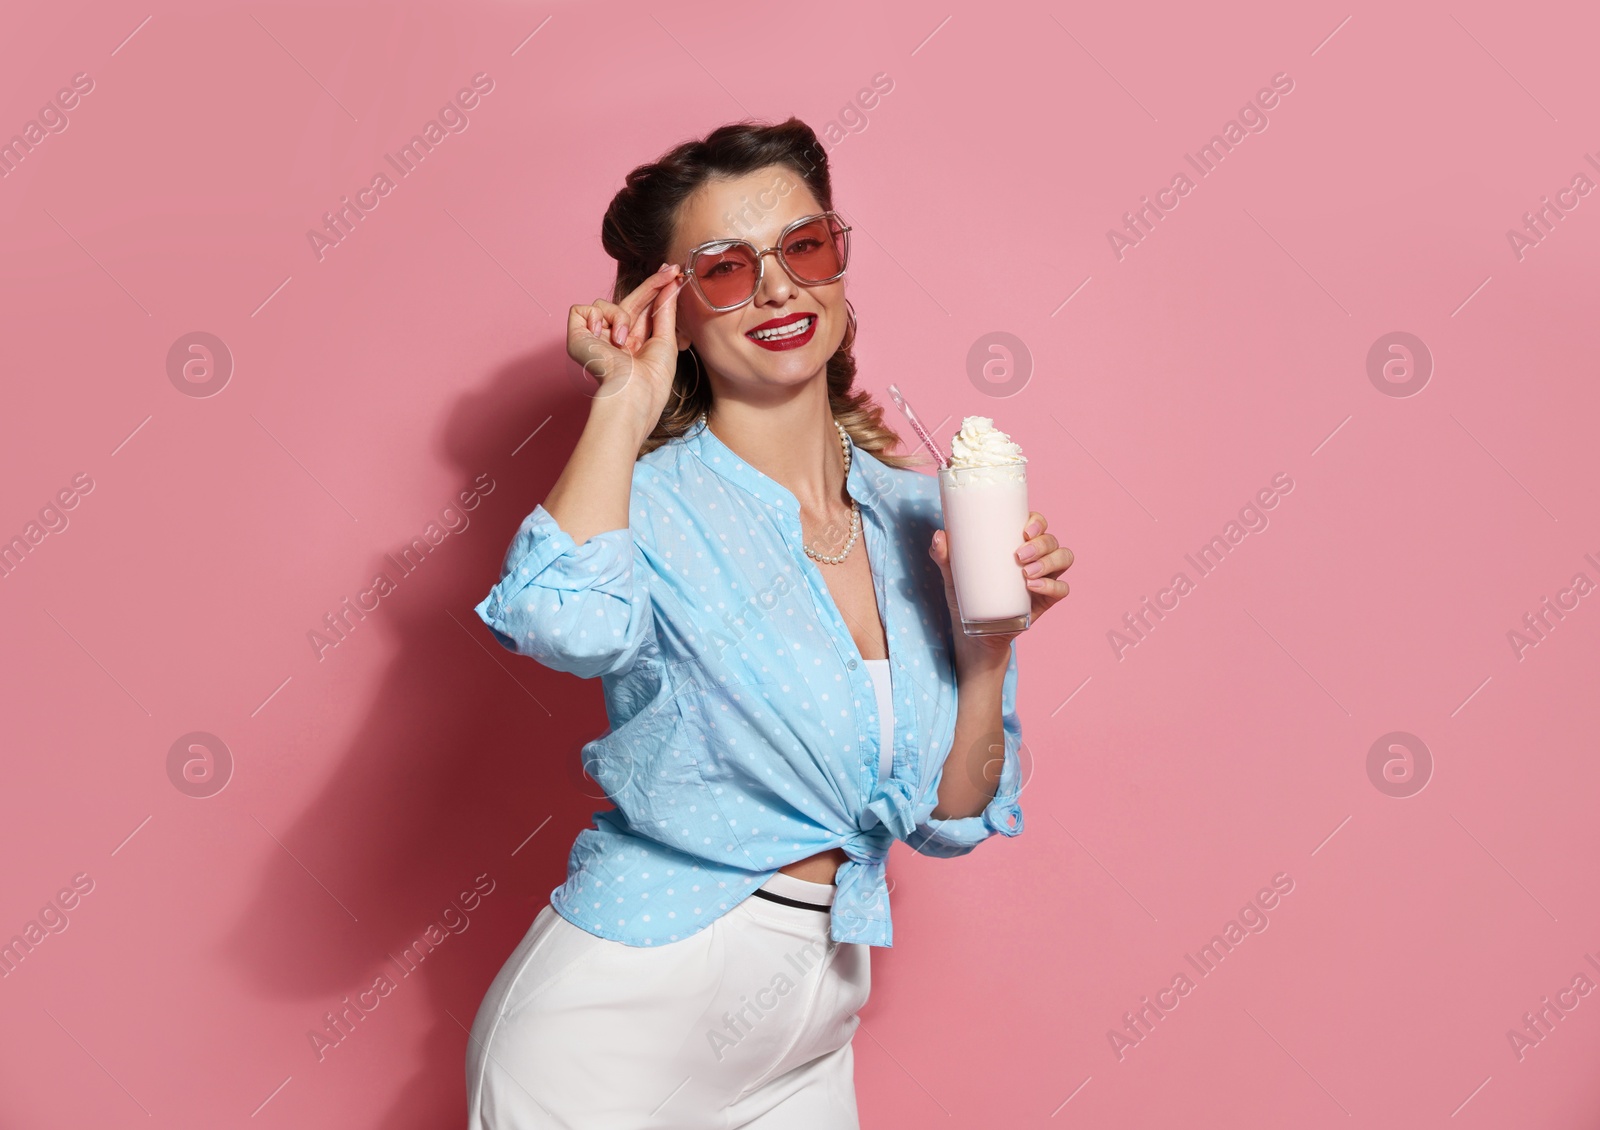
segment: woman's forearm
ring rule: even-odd
[[[957,716],[952,748],[948,751],[932,817],[942,819],[980,815],[996,793],[1004,754],[1002,691],[1009,660],[1009,650],[967,648],[958,643],[955,667],[958,686]]]
[[[563,531],[580,545],[596,534],[628,526],[628,510],[634,465],[641,445],[654,426],[643,397],[630,395],[627,390],[594,397],[588,420],[568,462],[542,504]]]

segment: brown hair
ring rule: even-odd
[[[705,182],[716,177],[737,177],[775,164],[788,167],[802,180],[825,211],[833,208],[828,158],[810,126],[792,116],[778,125],[742,122],[720,126],[704,138],[681,143],[654,162],[638,166],[627,174],[625,187],[614,196],[603,218],[601,233],[603,248],[618,263],[612,301],[619,302],[649,277],[666,258],[681,204]],[[909,467],[923,462],[914,456],[891,455],[901,438],[883,422],[883,410],[866,390],[852,390],[857,366],[852,352],[855,336],[852,330],[825,365],[830,410],[858,446],[889,466]],[[711,402],[710,382],[703,378],[691,349],[679,353],[672,394],[662,415],[640,449],[640,456],[683,434]]]

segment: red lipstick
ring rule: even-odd
[[[747,339],[770,351],[785,351],[801,347],[810,342],[814,336],[819,319],[818,315],[807,313],[796,313],[770,320],[746,332]],[[764,338],[753,336],[759,333],[766,334],[773,331],[776,335]],[[792,328],[802,324],[806,327],[800,331]]]

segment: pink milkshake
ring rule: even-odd
[[[1026,629],[1031,622],[1031,597],[1024,574],[1014,555],[1025,539],[1024,529],[1029,515],[1024,458],[1018,446],[987,417],[968,416],[952,442],[951,466],[938,471],[942,509],[949,546],[951,570],[964,633],[970,636],[1011,633]]]

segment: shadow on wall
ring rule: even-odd
[[[302,1036],[305,1058],[296,1074],[337,1071],[343,1057],[400,1010],[389,1003],[424,994],[431,1023],[417,1061],[428,1066],[395,1089],[391,1108],[370,1124],[403,1130],[459,1123],[465,1116],[465,1033],[489,984],[565,874],[571,841],[597,810],[610,807],[596,784],[581,775],[579,750],[608,726],[598,679],[580,681],[502,648],[472,609],[494,585],[511,536],[556,478],[587,415],[588,400],[564,375],[566,352],[559,347],[511,362],[455,405],[440,434],[442,454],[463,488],[483,471],[495,482],[459,539],[453,535],[360,627],[398,637],[393,659],[368,703],[360,729],[336,763],[325,788],[292,825],[273,831],[349,911],[342,914],[287,852],[272,852],[257,892],[225,944],[247,983],[265,996],[304,1001],[306,1030],[326,1037],[324,1046]],[[323,1014],[341,1012],[363,992],[372,1011],[337,1028]],[[459,910],[480,875],[494,887],[472,910]],[[412,958],[431,928],[441,942],[411,973]],[[374,549],[371,572],[395,569]],[[537,437],[511,454],[548,417]],[[373,989],[385,975],[393,989]]]

